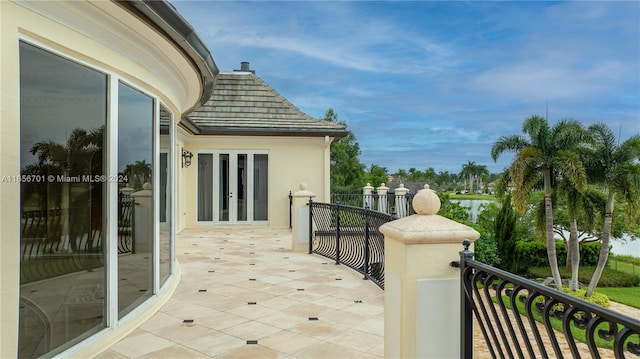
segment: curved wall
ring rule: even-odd
[[[169,159],[180,158],[171,152],[176,122],[183,112],[197,104],[202,92],[202,78],[191,62],[173,42],[114,2],[12,2],[2,1],[0,7],[0,179],[0,274],[0,357],[18,357],[20,309],[31,308],[34,318],[43,316],[42,304],[34,305],[32,300],[21,300],[21,257],[24,261],[25,244],[21,240],[25,230],[24,207],[21,197],[25,187],[15,179],[24,171],[21,165],[21,144],[29,132],[20,126],[26,112],[21,109],[21,67],[21,43],[37,48],[60,59],[79,65],[106,76],[107,81],[104,147],[107,151],[103,168],[107,175],[114,176],[119,171],[118,158],[118,126],[118,112],[122,112],[122,100],[118,98],[118,87],[127,86],[144,98],[148,98],[149,112],[150,160],[154,166],[152,183],[161,183],[159,167],[163,164],[160,154],[163,142]],[[72,345],[50,348],[51,352],[63,356],[87,357],[97,353],[103,348],[132,330],[167,299],[179,280],[179,269],[169,246],[160,243],[160,233],[168,230],[159,223],[159,204],[151,204],[148,232],[152,251],[152,288],[148,288],[150,295],[134,302],[134,308],[118,317],[118,269],[119,259],[117,246],[119,226],[115,218],[119,218],[119,184],[115,181],[104,184],[103,222],[105,227],[103,234],[105,284],[102,290],[104,297],[104,327],[80,342],[68,341]],[[170,136],[161,138],[160,112],[170,113]],[[172,275],[167,275],[167,266],[160,263],[164,259],[172,264]],[[158,191],[154,191],[149,203],[160,203]],[[169,170],[164,183],[173,183],[174,172]],[[169,236],[173,238],[173,229],[168,226]],[[37,76],[49,76],[46,70]]]

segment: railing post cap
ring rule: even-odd
[[[439,197],[436,195],[435,191],[431,190],[428,184],[425,184],[423,189],[419,191],[414,197],[412,201],[412,205],[416,214],[423,215],[434,215],[440,210],[441,204]]]
[[[394,192],[397,195],[405,195],[410,191],[407,187],[406,189],[403,183],[400,183],[398,188],[395,189]]]
[[[305,182],[301,182],[299,186],[299,191],[295,191],[297,192],[293,193],[293,197],[314,197],[317,195],[307,189],[307,185]]]

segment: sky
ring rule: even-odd
[[[393,173],[400,169],[434,170],[458,173],[469,160],[483,166],[493,173],[500,172],[511,164],[514,155],[505,152],[495,163],[490,154],[491,146],[502,136],[522,134],[522,121],[533,115],[546,116],[551,125],[563,119],[575,119],[586,125],[604,121],[623,140],[640,133],[640,1],[576,1],[572,2],[478,1],[183,1],[172,0],[176,9],[194,28],[208,48],[221,72],[239,69],[241,61],[247,61],[259,77],[307,114],[315,118],[323,118],[328,108],[332,108],[355,136],[361,150],[360,161],[368,167],[375,163]]]

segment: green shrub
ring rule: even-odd
[[[632,287],[640,285],[640,277],[628,273],[617,271],[606,266],[598,283],[598,287]],[[551,271],[547,264],[546,266],[528,268],[525,273],[526,277],[535,279],[551,277]],[[595,267],[591,266],[581,266],[579,269],[578,281],[584,285],[588,285],[595,270]],[[560,269],[560,274],[562,278],[566,279],[570,278],[571,274]]]
[[[585,297],[586,290],[580,289],[573,291],[568,288],[564,287],[563,292],[572,296],[586,301],[597,305],[605,308],[609,308],[610,306],[609,298],[605,294],[599,293],[594,293],[589,297]],[[552,310],[559,310],[564,311],[564,304],[559,303],[553,306]],[[545,301],[545,297],[540,296],[535,299],[535,301],[544,304],[546,300]]]
[[[501,260],[498,255],[497,250],[497,246],[496,241],[488,238],[482,237],[474,242],[474,259],[478,261],[486,264],[492,266],[496,266],[500,264]]]
[[[544,243],[537,241],[520,241],[516,243],[515,252],[516,273],[526,273],[528,268],[549,266],[546,247]],[[580,266],[596,266],[598,261],[599,254],[601,246],[600,243],[595,243],[584,244],[579,246],[580,254]],[[556,250],[559,266],[566,262],[566,249],[562,241],[556,241]]]

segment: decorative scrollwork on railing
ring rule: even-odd
[[[494,358],[500,357],[519,358],[530,357],[541,358],[570,356],[574,358],[625,358],[631,355],[640,355],[640,321],[539,284],[468,258],[461,260],[462,277],[464,293],[463,310],[471,311],[486,342],[488,350]],[[463,344],[463,353],[472,353],[474,348],[466,348]],[[473,324],[464,322],[464,327]]]
[[[314,202],[310,202],[312,214],[312,224],[314,228],[312,242],[312,251],[336,261],[336,264],[343,264],[363,274],[365,278],[373,281],[382,288],[384,287],[384,238],[378,229],[381,225],[393,219],[391,215],[357,207]]]

